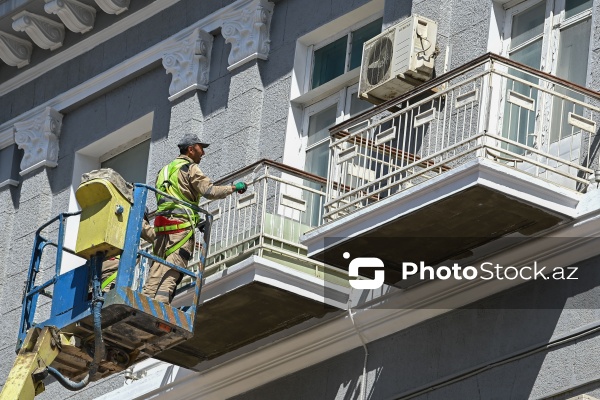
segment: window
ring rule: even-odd
[[[305,171],[327,178],[327,169],[329,158],[329,128],[361,112],[373,107],[373,104],[358,98],[358,84],[341,89],[337,94],[306,108],[305,109],[304,127],[303,131],[306,135],[306,144]]]
[[[79,207],[75,197],[75,193],[81,181],[82,174],[92,170],[105,167],[112,168],[120,174],[126,181],[147,183],[147,170],[150,148],[150,140],[154,113],[150,113],[112,133],[76,152],[75,156],[69,205],[69,212],[79,211]],[[68,218],[65,236],[65,246],[73,250],[75,247],[79,223],[79,216]],[[61,274],[83,264],[85,260],[70,254],[64,254]]]
[[[381,33],[382,17],[355,30],[351,30],[332,42],[315,47],[313,55],[311,87],[313,89],[341,75],[360,66],[362,57],[363,43]]]
[[[120,174],[126,181],[134,183],[146,183],[148,156],[150,149],[150,140],[147,139],[140,143],[132,145],[133,146],[115,155],[114,152],[110,152],[101,157],[100,156],[101,168],[111,168]]]
[[[585,85],[591,30],[591,12],[592,0],[529,0],[508,10],[506,18],[504,52],[511,59],[578,84]],[[505,101],[502,128],[503,136],[528,146],[541,145],[534,143],[537,132],[535,132],[536,115],[544,115],[542,96],[537,90],[524,83],[508,79],[505,98],[510,96],[510,91],[535,101],[536,107],[529,110]],[[570,136],[576,133],[574,127],[567,123],[566,113],[571,112],[581,115],[581,107],[570,101],[553,96],[552,100],[549,144]],[[536,84],[540,83],[534,77],[510,69],[509,74]],[[578,100],[583,100],[582,96],[566,88],[556,87],[555,91]],[[510,151],[522,153],[523,149],[516,146],[507,146]]]
[[[330,154],[329,149],[330,139],[329,128],[373,106],[374,105],[358,98],[358,84],[340,90],[337,94],[304,109],[304,125],[305,155],[304,170],[327,179]],[[312,221],[304,221],[312,226],[317,226],[319,222],[316,217],[323,214],[319,208],[324,204],[315,202],[311,197],[307,202],[307,207],[312,211],[306,214],[312,216]],[[320,189],[319,185],[305,180],[304,185],[316,189]]]

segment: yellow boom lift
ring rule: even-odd
[[[119,372],[143,360],[184,342],[192,338],[202,282],[202,273],[209,241],[212,215],[194,205],[182,202],[163,193],[166,197],[195,209],[204,217],[200,237],[200,265],[196,272],[181,268],[140,249],[140,236],[148,192],[158,192],[155,188],[141,184],[129,185],[115,171],[102,169],[85,175],[76,194],[82,212],[60,214],[39,228],[36,233],[23,300],[23,306],[17,344],[17,358],[0,395],[0,400],[30,399],[44,391],[44,379],[50,374],[69,390],[80,390],[89,383]],[[144,277],[150,262],[160,262],[190,277],[194,293],[192,304],[177,308],[156,301],[141,293]],[[114,289],[102,294],[100,278],[103,260],[120,255],[120,261]],[[36,282],[46,246],[55,248],[55,270],[52,278],[44,282]],[[76,249],[72,251],[64,247],[65,222],[77,214],[80,218]],[[87,259],[86,264],[61,274],[60,269],[65,251]],[[44,319],[35,316],[40,295],[51,299],[50,316]],[[55,242],[42,236],[42,230],[58,223],[58,237]]]

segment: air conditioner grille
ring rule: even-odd
[[[370,39],[364,43],[360,73],[358,93],[359,98],[378,104],[384,101],[396,98],[431,78],[435,64],[435,56],[437,29],[437,22],[415,14],[388,28],[380,34]],[[423,43],[427,43],[427,47],[423,49]]]
[[[393,42],[387,37],[382,37],[374,43],[370,49],[367,62],[367,80],[370,85],[376,85],[389,78],[393,52]]]
[[[389,78],[392,64],[392,55],[394,51],[394,44],[389,37],[384,36],[371,45],[367,61],[366,69],[367,81],[371,85],[376,85]]]

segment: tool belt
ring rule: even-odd
[[[154,229],[157,234],[161,234],[163,235],[168,234],[172,234],[181,232],[185,231],[191,227],[192,223],[188,221],[183,221],[176,219],[172,219],[162,216],[156,216],[154,222]]]

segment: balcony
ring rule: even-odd
[[[193,338],[181,345],[161,353],[157,358],[195,369],[201,362],[214,359],[284,330],[313,323],[327,314],[345,306],[348,297],[347,282],[344,278],[345,273],[308,258],[306,247],[299,242],[300,236],[322,224],[322,217],[326,180],[275,162],[264,160],[220,180],[217,184],[228,184],[233,181],[249,182],[247,193],[229,196],[225,199],[201,202],[200,206],[214,215],[207,261],[204,273],[205,280]],[[185,304],[190,296],[183,282],[173,304]],[[189,267],[194,268],[198,265],[201,251],[197,251]],[[327,285],[327,297],[324,291]]]
[[[401,280],[400,261],[425,262],[429,265],[484,254],[477,250],[485,246],[498,250],[510,241],[498,241],[500,237],[530,238],[555,229],[580,215],[584,195],[590,184],[599,179],[597,130],[600,94],[593,91],[493,54],[486,54],[399,97],[382,104],[344,123],[331,128],[329,175],[324,206],[324,224],[306,234],[301,241],[308,247],[310,258],[348,270],[348,260],[342,256],[347,250],[353,257],[376,257],[385,262],[387,283],[406,289],[417,282]]]

